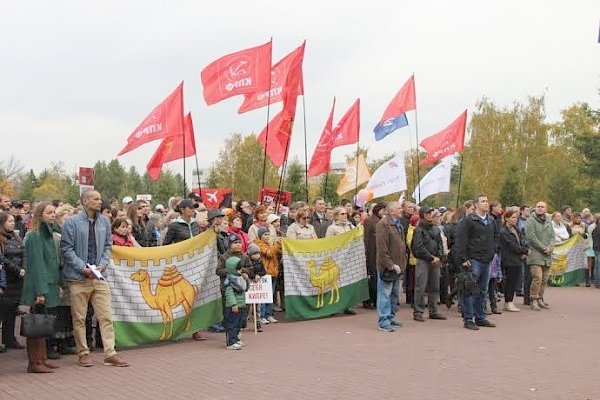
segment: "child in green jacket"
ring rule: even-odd
[[[226,319],[225,323],[226,333],[226,341],[227,349],[234,350],[240,350],[244,344],[239,340],[239,334],[242,323],[241,318],[242,310],[246,308],[245,293],[248,289],[249,285],[249,276],[244,272],[242,272],[242,261],[239,257],[231,256],[225,262],[227,275],[224,281],[225,303],[225,309]]]

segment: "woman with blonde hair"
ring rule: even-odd
[[[31,226],[25,240],[25,256],[27,271],[24,278],[23,289],[20,303],[31,307],[33,313],[42,313],[51,312],[60,304],[59,287],[60,280],[59,263],[59,258],[53,235],[53,224],[55,220],[55,207],[49,202],[42,202],[36,206],[32,219]],[[46,338],[27,338],[27,350],[29,361],[27,371],[31,373],[50,373],[57,367],[47,361],[47,355]]]
[[[347,232],[355,227],[349,222],[348,217],[348,213],[345,207],[336,207],[333,211],[333,222],[327,229],[325,237],[333,236]]]
[[[318,238],[314,227],[310,224],[308,222],[310,212],[307,208],[301,207],[303,208],[299,208],[296,214],[296,221],[289,226],[286,233],[286,238],[297,239],[316,239]]]

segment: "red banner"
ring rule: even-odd
[[[466,127],[467,113],[466,109],[460,116],[447,127],[437,133],[422,140],[419,144],[428,154],[427,159],[421,161],[420,165],[425,165],[433,163],[457,152],[463,151],[464,145],[464,140]]]
[[[271,79],[271,63],[272,43],[271,41],[266,44],[227,55],[213,62],[201,71],[201,80],[204,88],[203,93],[207,105],[211,105],[225,99],[233,96],[269,90]]]
[[[94,186],[94,168],[86,167],[80,167],[79,170],[79,183],[80,185],[89,186]]]
[[[261,188],[259,192],[258,200],[261,204],[270,203],[276,203],[282,205],[290,205],[292,197],[292,192],[282,191],[278,191],[277,189],[265,188]]]
[[[360,99],[357,99],[344,116],[340,120],[334,129],[332,135],[332,148],[344,145],[352,144],[358,142],[360,129]]]
[[[284,90],[283,110],[273,118],[258,136],[257,139],[261,145],[265,148],[265,151],[275,166],[281,167],[287,158],[296,110],[296,104],[298,89],[302,76],[302,71],[303,53],[298,53],[293,61],[288,74]]]
[[[329,171],[330,167],[330,159],[332,147],[332,126],[335,103],[335,97],[334,99],[332,108],[328,119],[326,123],[318,143],[311,159],[308,171],[308,177],[318,176]]]
[[[227,188],[202,188],[200,192],[202,197],[203,201],[207,208],[216,208],[220,209],[225,208],[232,208],[232,190]],[[200,189],[196,188],[191,191],[198,193]]]
[[[406,82],[388,105],[381,118],[380,121],[382,123],[389,119],[393,119],[406,112],[412,110],[416,110],[416,101],[414,75],[406,81]]]
[[[272,104],[283,100],[285,83],[293,63],[297,56],[303,57],[305,45],[305,43],[290,53],[273,66],[271,70],[271,85],[270,90],[253,93],[246,95],[244,101],[238,110],[239,114]],[[303,80],[301,75],[297,95],[303,95]]]
[[[138,147],[143,144],[175,134],[181,134],[183,131],[183,81],[172,93],[149,114],[127,139],[127,145],[118,153],[118,157]]]
[[[184,122],[184,133],[168,137],[163,140],[155,152],[147,165],[147,170],[149,175],[152,180],[158,180],[164,163],[180,159],[189,157],[196,154],[195,140],[191,113],[187,113]]]

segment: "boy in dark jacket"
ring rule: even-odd
[[[425,322],[423,315],[425,304],[425,294],[427,292],[429,312],[429,319],[445,320],[447,318],[438,312],[437,307],[439,296],[440,269],[443,264],[443,246],[440,231],[438,227],[433,225],[433,209],[429,207],[422,207],[419,212],[420,220],[414,232],[411,245],[411,251],[416,260],[415,275],[414,321]]]
[[[258,281],[260,277],[266,275],[266,270],[263,265],[260,252],[260,248],[255,244],[251,244],[248,248],[248,252],[247,253],[252,263],[252,269],[255,275],[255,281]],[[264,304],[260,304],[259,310],[261,314],[256,316],[257,320],[257,332],[263,332],[261,321],[262,323],[261,317],[265,316],[262,312]]]
[[[225,261],[226,271],[226,276],[223,282],[224,286],[226,317],[226,341],[227,349],[234,350],[240,350],[244,345],[239,338],[239,334],[241,327],[241,322],[242,310],[246,308],[245,293],[248,289],[249,283],[248,275],[243,271],[242,264],[242,260],[238,257],[230,257]]]

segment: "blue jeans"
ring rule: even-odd
[[[260,314],[260,318],[267,318],[270,316],[274,316],[273,307],[273,301],[272,303],[268,303],[260,304],[259,309]],[[273,276],[272,279],[272,286],[273,296],[275,296],[276,290],[276,280]]]
[[[479,293],[475,295],[465,296],[463,299],[463,316],[465,322],[473,320],[473,316],[477,320],[482,320],[486,319],[486,315],[484,309],[485,300],[487,295],[490,278],[490,263],[485,263],[472,259],[471,260],[471,272],[476,276],[478,281]]]
[[[598,288],[600,288],[600,252],[595,252],[595,258],[593,274],[595,285]]]
[[[395,277],[394,281],[388,282],[382,280],[379,271],[377,273],[377,302],[378,324],[380,328],[390,328],[395,316],[395,310],[399,297],[399,277]]]
[[[239,341],[239,334],[241,326],[242,314],[243,309],[240,308],[238,313],[234,313],[231,309],[231,307],[226,307],[226,318],[225,322],[226,336],[226,341],[227,347]]]

